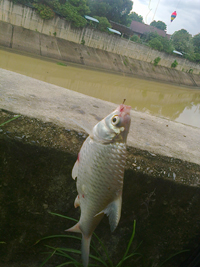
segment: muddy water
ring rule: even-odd
[[[132,77],[128,77],[123,74],[116,74],[88,69],[76,65],[61,65],[59,61],[48,61],[43,58],[34,58],[29,56],[17,54],[9,51],[10,50],[0,50],[0,67],[9,70],[22,74],[50,83],[60,86],[88,95],[115,103],[121,103],[125,97],[127,100],[127,104],[132,106],[133,109],[152,114],[158,116],[168,118],[172,120],[200,128],[200,89],[188,88],[159,82],[140,79]]]

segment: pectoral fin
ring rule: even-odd
[[[74,165],[73,169],[72,170],[72,177],[75,181],[75,177],[76,179],[78,175],[78,164],[79,164],[78,160],[77,160]]]
[[[76,208],[80,206],[80,199],[78,194],[74,202],[74,207]]]

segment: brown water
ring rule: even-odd
[[[54,61],[48,61],[43,58],[34,58],[29,56],[17,54],[9,51],[10,50],[0,50],[0,68],[9,70],[50,83],[60,86],[88,95],[105,100],[118,104],[122,102],[125,97],[126,99],[126,104],[131,105],[133,109],[152,114],[160,117],[164,117],[179,122],[200,128],[200,89],[188,88],[159,82],[140,79],[132,77],[128,77],[123,74],[116,74],[83,68],[83,67],[69,65],[65,66],[59,65]]]

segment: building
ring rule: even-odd
[[[165,37],[167,37],[168,41],[170,39],[171,35],[167,34],[166,31],[159,29],[150,25],[149,25],[135,21],[132,21],[130,27],[132,31],[140,37],[145,33],[153,32],[157,32],[160,36]]]
[[[143,33],[152,32],[157,32],[160,36],[169,38],[167,39],[169,40],[171,36],[172,35],[167,34],[166,31],[158,29],[158,28],[142,23],[136,21],[132,21],[132,22],[130,26],[131,27],[127,27],[118,23],[111,21],[109,21],[112,26],[112,28],[116,30],[121,32],[122,33],[122,37],[129,38],[133,36],[135,34],[139,36],[140,37],[145,34]]]

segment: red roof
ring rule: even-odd
[[[167,37],[169,40],[170,36],[170,35],[167,34],[166,31],[158,29],[158,28],[142,23],[136,21],[132,21],[131,26],[130,24],[130,28],[136,33],[143,34],[146,32],[154,32],[156,31],[159,35],[163,37]]]

